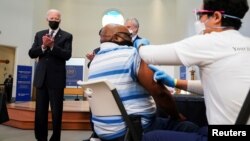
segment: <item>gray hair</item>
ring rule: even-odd
[[[135,18],[130,18],[126,19],[126,22],[125,23],[129,21],[133,22],[136,27],[139,28],[139,23],[137,19]]]
[[[47,11],[47,17],[45,18],[48,18],[49,14],[52,13],[58,13],[61,20],[61,12],[59,10],[55,9],[51,9]]]

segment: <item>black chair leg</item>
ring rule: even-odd
[[[75,101],[79,101],[78,94],[77,97],[76,96]]]

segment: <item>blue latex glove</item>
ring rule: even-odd
[[[149,40],[145,38],[143,38],[135,40],[134,45],[132,45],[136,48],[137,48],[144,45],[149,45],[150,44]]]
[[[164,72],[165,71],[160,70],[154,66],[152,65],[148,65],[148,66],[154,73],[154,80],[156,80],[156,81],[164,84],[170,87],[175,87],[175,80],[170,76]]]

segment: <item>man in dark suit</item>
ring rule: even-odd
[[[12,89],[13,83],[13,79],[12,75],[8,75],[8,78],[5,79],[4,84],[5,88],[5,92],[7,96],[7,102],[10,103],[11,103],[12,95]]]
[[[132,38],[133,46],[137,48],[138,48],[138,46],[137,41],[143,39],[143,44],[140,45],[147,45],[151,44],[148,42],[150,41],[145,38],[140,38],[142,37],[138,36],[139,28],[139,23],[137,19],[135,18],[128,18],[127,20],[126,18],[125,24],[124,24],[127,28],[131,34]]]
[[[35,136],[38,141],[47,141],[48,131],[48,114],[49,104],[51,109],[52,115],[53,133],[49,141],[60,141],[63,105],[64,90],[66,83],[66,60],[69,60],[71,58],[72,50],[72,45],[73,35],[59,28],[59,26],[61,19],[61,15],[59,11],[54,9],[52,9],[47,12],[47,18],[49,29],[40,31],[36,33],[33,44],[29,52],[29,56],[34,59],[36,58],[38,62],[37,62],[35,70],[34,85],[37,89],[36,98],[35,126]]]

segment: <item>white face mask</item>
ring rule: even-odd
[[[206,29],[206,23],[210,20],[208,19],[203,23],[199,20],[197,20],[194,24],[196,33],[199,35],[204,34],[204,32]],[[217,26],[211,26],[213,27],[209,26],[207,28],[219,29],[232,28],[234,27]],[[237,17],[225,14],[222,15],[225,17],[226,17],[240,20],[241,22],[241,19]]]
[[[136,34],[132,31],[134,30],[128,29],[130,31],[128,32],[132,34],[131,35],[133,38]]]
[[[202,21],[197,20],[194,24],[196,33],[200,35],[203,34],[204,34],[204,30],[206,29],[205,23],[200,22]]]
[[[134,30],[129,29],[128,28],[130,34],[131,33],[132,35],[133,31]]]
[[[198,22],[197,20],[194,24],[196,33],[199,35],[201,35],[205,33],[203,32],[207,29],[205,28],[216,29],[221,29],[230,28],[232,27],[218,26],[211,26],[213,27],[209,26],[205,27],[207,26],[205,24],[209,21],[207,20],[206,22],[202,23],[202,22],[198,20]]]

